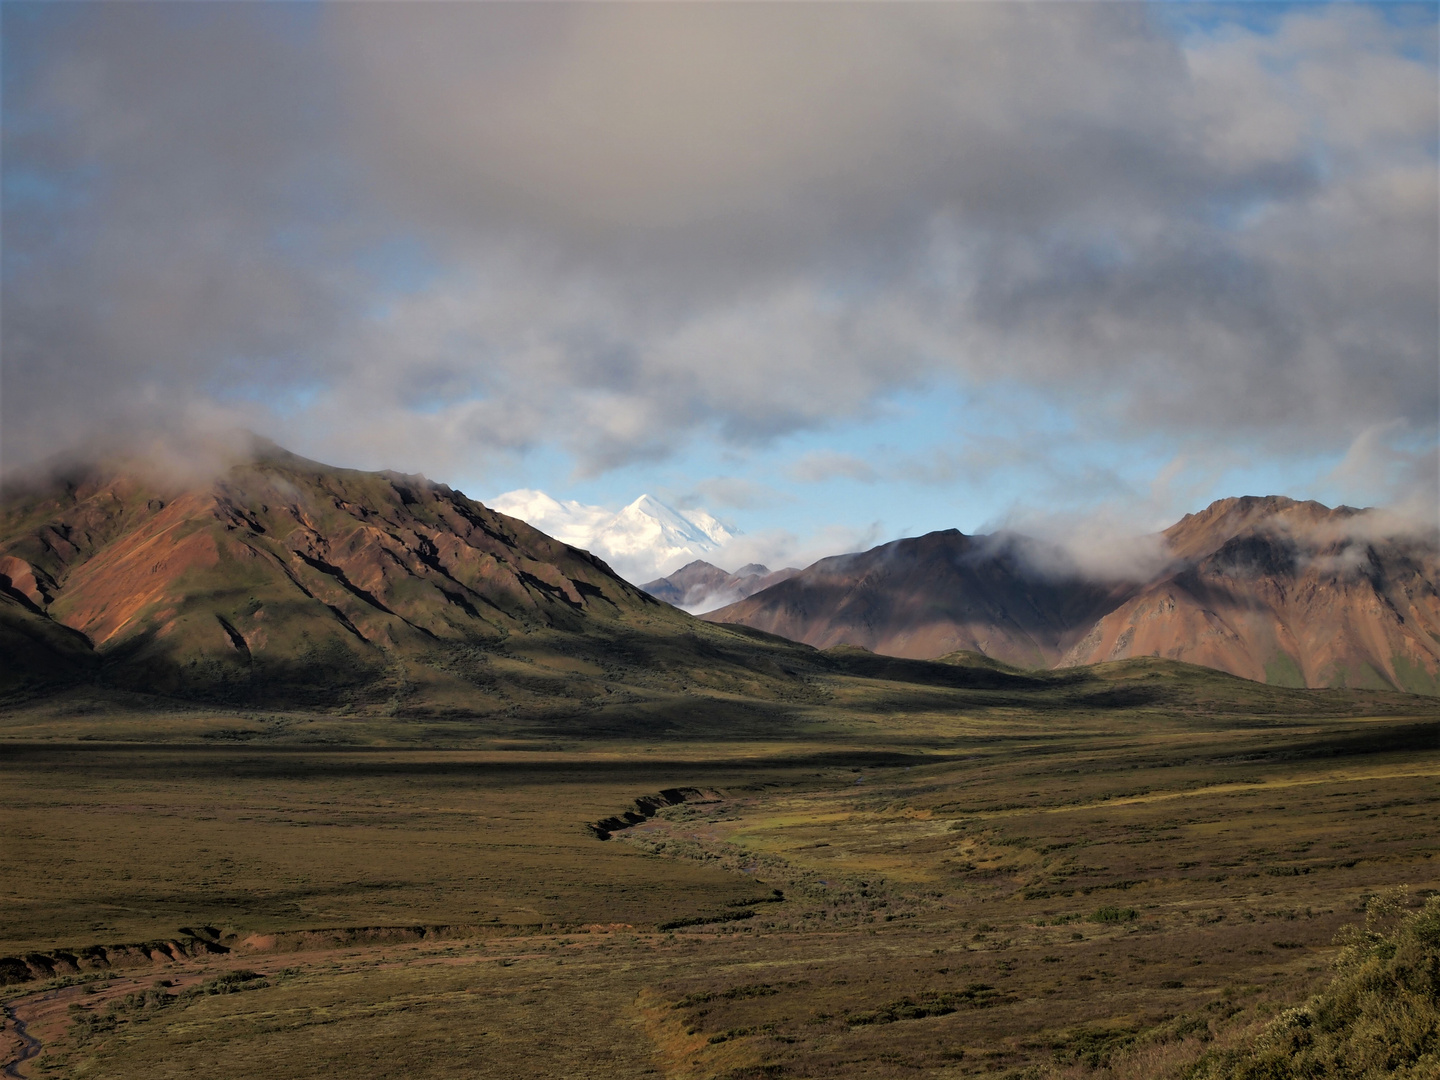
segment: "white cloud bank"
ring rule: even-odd
[[[617,573],[638,586],[657,579],[698,558],[709,559],[735,539],[735,533],[702,509],[676,510],[645,493],[618,511],[571,501],[559,501],[540,491],[524,489],[506,493],[485,501],[489,507],[522,520],[561,541],[589,551],[605,560]]]

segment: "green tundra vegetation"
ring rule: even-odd
[[[17,1070],[27,1077],[592,1077],[596,1078],[1007,1077],[1125,1080],[1437,1075],[1440,711],[1433,700],[1389,692],[1284,689],[1155,659],[1034,675],[961,654],[936,663],[894,660],[850,648],[815,653],[717,626],[705,647],[728,648],[725,685],[703,686],[691,670],[659,666],[628,704],[599,702],[489,713],[267,710],[251,704],[184,705],[88,684],[0,710],[0,964],[7,1059],[26,1054],[14,1018],[40,1046]],[[563,675],[560,651],[531,658],[537,682]]]
[[[1371,1078],[1394,1077],[1410,1080],[1440,1075],[1440,897],[1432,895],[1419,912],[1405,912],[1402,905],[1406,896],[1403,887],[1368,901],[1364,927],[1348,926],[1338,939],[1345,945],[1336,960],[1337,976],[1323,991],[1305,1004],[1283,1011],[1249,1047],[1206,1053],[1189,1074],[1197,1080],[1255,1080],[1343,1075]]]

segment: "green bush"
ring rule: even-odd
[[[1122,908],[1111,906],[1104,906],[1099,908],[1089,916],[1090,921],[1098,923],[1115,924],[1135,920],[1138,916],[1137,910],[1133,908]]]
[[[1401,889],[1368,902],[1365,927],[1347,927],[1336,940],[1344,946],[1331,985],[1304,1005],[1284,1012],[1246,1049],[1206,1054],[1186,1073],[1186,1080],[1377,1080],[1433,1080],[1440,1075],[1440,897],[1431,897],[1421,911],[1405,914]]]
[[[247,969],[242,969],[222,974],[204,981],[192,994],[217,995],[263,988],[269,985],[264,974]]]

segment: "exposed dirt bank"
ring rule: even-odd
[[[600,840],[608,840],[614,832],[620,831],[649,819],[660,809],[685,803],[711,803],[721,801],[721,794],[713,790],[689,787],[665,789],[654,795],[641,796],[634,801],[632,809],[624,811],[619,815],[606,818],[594,823],[587,823],[585,827]]]

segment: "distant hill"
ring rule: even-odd
[[[1128,595],[1130,587],[1091,583],[1080,579],[1052,580],[1032,571],[1019,545],[1010,538],[978,537],[948,530],[886,544],[866,552],[825,558],[783,582],[704,616],[708,621],[740,623],[822,648],[846,644],[893,656],[928,659],[960,651],[976,652],[1021,667],[1040,668],[1054,666],[1096,621]]]
[[[574,708],[677,694],[694,685],[763,698],[795,694],[799,681],[780,664],[799,647],[702,624],[625,582],[599,559],[423,477],[331,468],[258,440],[253,454],[211,479],[177,484],[128,463],[89,462],[4,491],[0,518],[0,691],[14,693],[84,682],[180,697],[335,707],[373,705],[400,712]]]
[[[1167,529],[1162,538],[1170,563],[1149,581],[1094,582],[1034,558],[1035,542],[1004,536],[971,537],[952,530],[887,544],[867,552],[824,559],[788,580],[705,616],[707,620],[743,624],[820,647],[849,644],[896,656],[930,659],[963,649],[1031,668],[1069,666],[1148,656],[1186,661],[1278,685],[1392,687],[1428,694],[1440,693],[1440,555],[1434,535],[1416,536],[1377,513],[1278,497],[1225,499]]]
[[[800,572],[796,567],[773,571],[761,564],[747,564],[732,574],[703,560],[696,560],[665,577],[644,584],[640,587],[651,595],[684,610],[697,614],[735,602],[789,578]]]

